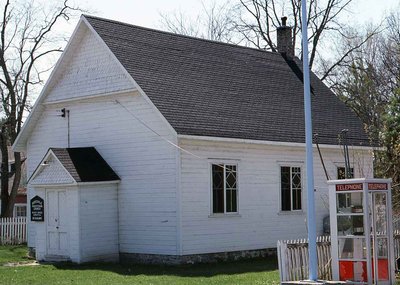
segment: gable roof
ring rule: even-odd
[[[120,180],[119,176],[112,169],[94,147],[82,147],[78,148],[50,148],[50,149],[76,182],[88,182],[111,181]]]
[[[90,16],[84,16],[101,38],[178,134],[190,135],[304,143],[304,124],[302,66],[300,59],[287,60],[277,53],[173,34]],[[368,146],[369,142],[361,122],[353,111],[337,98],[315,75],[311,73],[313,133],[319,133],[319,143],[337,145],[339,133],[344,129],[348,129],[348,141],[349,145]]]

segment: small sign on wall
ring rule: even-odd
[[[35,196],[30,200],[31,216],[31,221],[42,222],[44,221],[44,201],[41,197],[37,196]]]

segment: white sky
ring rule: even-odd
[[[78,5],[91,11],[89,14],[142,26],[160,29],[162,29],[160,22],[160,13],[164,14],[179,10],[188,15],[197,16],[202,9],[202,2],[206,5],[213,0],[74,0]],[[400,8],[400,0],[354,0],[351,9],[354,13],[348,21],[352,20],[357,23],[370,22],[379,22],[385,12],[396,7]],[[217,3],[225,3],[227,0],[214,0]]]

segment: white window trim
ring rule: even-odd
[[[240,217],[239,198],[239,162],[238,160],[230,159],[209,159],[209,176],[210,192],[209,190],[210,196],[209,218],[224,217]],[[213,213],[213,184],[212,165],[214,164],[235,165],[236,167],[236,203],[237,211],[235,212],[226,212],[226,185],[224,182],[224,213]],[[224,169],[224,180],[225,178],[225,167]]]
[[[304,204],[305,188],[304,162],[302,161],[279,161],[277,162],[278,166],[278,181],[279,200],[278,207],[279,207],[278,211],[278,215],[295,215],[304,214],[304,210],[305,206]],[[299,210],[295,210],[283,211],[282,208],[282,199],[281,178],[281,167],[299,167],[301,172],[301,209]],[[291,209],[292,207],[292,191],[290,191],[291,205]]]

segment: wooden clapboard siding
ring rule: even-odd
[[[81,186],[79,193],[80,197],[80,211],[79,215],[80,221],[80,234],[81,240],[80,244],[81,262],[96,260],[109,260],[114,261],[118,260],[119,249],[118,244],[118,198],[116,186],[112,184],[98,184],[100,185]]]
[[[122,74],[126,74],[116,68],[117,64],[110,55],[108,49],[92,33],[84,29],[77,34],[79,41],[64,57],[65,64],[60,64],[61,71],[55,73],[50,91],[41,107],[43,111],[36,123],[27,143],[28,161],[28,178],[50,147],[67,147],[67,119],[59,116],[62,108],[70,109],[70,147],[94,146],[122,180],[118,188],[118,195],[120,250],[124,252],[143,253],[177,254],[176,202],[177,150],[150,130],[151,128],[162,136],[172,141],[176,140],[176,135],[161,117],[156,109],[138,92],[114,93],[134,86]],[[35,247],[35,231],[29,230],[29,246]],[[50,102],[84,97],[88,99],[66,101],[58,104]],[[29,187],[28,192],[29,199],[34,196],[33,189]],[[72,75],[82,69],[87,71],[80,76]],[[145,127],[134,116],[138,118],[150,128]],[[95,67],[95,72],[90,72],[90,66]],[[158,239],[163,235],[168,237],[163,240]],[[153,246],[143,247],[145,243]],[[117,75],[117,83],[113,85]],[[108,74],[110,78],[103,78]],[[124,107],[117,103],[117,99]],[[135,223],[140,220],[140,224]]]
[[[144,252],[142,247],[144,241],[141,234],[132,234],[132,230],[145,232],[149,229],[153,230],[153,239],[149,238],[144,242],[153,242],[156,246],[150,247],[152,252],[171,254],[176,254],[176,154],[177,150],[154,134],[136,120],[120,105],[115,103],[115,99],[144,120],[148,126],[157,131],[162,135],[173,140],[173,136],[158,118],[158,116],[152,115],[152,109],[138,93],[93,99],[87,101],[60,105],[48,105],[41,119],[38,123],[29,141],[28,150],[30,157],[28,165],[29,172],[33,170],[33,166],[37,165],[50,146],[67,147],[66,135],[66,119],[54,115],[62,106],[70,110],[70,129],[71,147],[86,146],[94,146],[119,176],[122,180],[119,186],[120,234],[120,249],[124,252]],[[158,240],[159,234],[164,233],[166,228],[170,229],[169,233],[170,237],[163,242]]]
[[[64,59],[60,64],[56,70],[55,78],[50,82],[49,91],[51,95],[45,98],[44,102],[52,102],[74,98],[114,92],[131,89],[134,87],[128,76],[115,60],[113,55],[108,50],[108,49],[94,33],[85,25],[80,25],[74,41],[71,41],[70,45],[63,55]]]
[[[182,234],[183,254],[191,254],[211,252],[255,249],[276,247],[277,240],[306,237],[306,215],[305,211],[298,213],[286,213],[280,212],[280,165],[302,164],[303,196],[303,210],[306,202],[305,179],[304,148],[240,143],[216,142],[185,139],[180,139],[180,146],[204,159],[200,159],[186,152],[181,152],[181,168]],[[239,210],[238,215],[217,217],[210,216],[211,210],[211,177],[210,162],[210,161],[227,160],[238,164],[239,202],[238,206]],[[318,154],[314,152],[317,227],[318,233],[322,233],[322,218],[328,215],[328,189]],[[335,179],[337,165],[341,165],[343,161],[341,150],[337,148],[322,148],[323,157],[330,176]],[[360,164],[366,176],[372,176],[372,161],[367,151],[355,150],[350,152],[355,156],[354,163]],[[354,165],[356,178],[361,175],[358,165]]]

